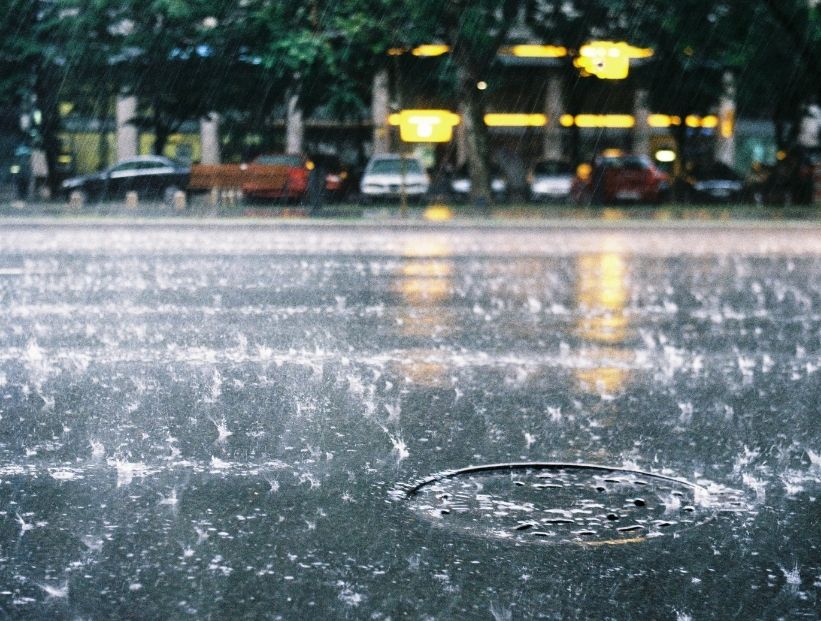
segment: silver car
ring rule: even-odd
[[[560,160],[543,160],[536,163],[528,176],[528,196],[531,201],[536,202],[564,201],[569,199],[574,174],[574,170],[570,163]]]
[[[360,190],[363,201],[367,202],[377,199],[396,199],[401,197],[403,191],[408,198],[415,201],[422,201],[426,196],[430,187],[430,179],[422,163],[418,158],[403,156],[396,154],[383,154],[373,156],[367,165],[360,182]]]

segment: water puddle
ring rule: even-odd
[[[442,527],[475,535],[503,539],[519,543],[576,543],[593,546],[635,543],[684,531],[708,522],[720,513],[743,511],[745,504],[738,493],[669,476],[624,468],[586,464],[529,462],[481,465],[440,473],[397,490],[395,495],[407,501],[416,514]]]

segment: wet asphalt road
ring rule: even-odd
[[[821,583],[821,423],[821,226],[811,223],[425,225],[252,222],[132,222],[6,221],[0,232],[0,618],[133,619],[183,618],[644,619],[818,618]],[[449,469],[513,462],[542,462],[542,466],[434,476]]]

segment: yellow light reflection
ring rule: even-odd
[[[397,271],[393,289],[401,296],[402,302],[397,308],[396,320],[399,331],[405,336],[418,337],[427,343],[436,335],[443,334],[452,329],[452,316],[446,303],[452,294],[452,284],[454,265],[449,256],[452,252],[450,244],[443,239],[425,238],[417,241],[405,249],[403,262]],[[441,362],[439,352],[432,348],[420,347],[404,350],[398,364],[399,370],[409,381],[429,386],[438,386],[448,381],[448,367]]]
[[[581,356],[589,365],[575,370],[574,374],[582,389],[605,394],[614,394],[623,386],[629,376],[633,353],[617,346],[626,339],[629,320],[625,310],[629,300],[627,262],[621,254],[614,252],[606,252],[601,254],[581,255],[577,260],[576,298],[579,308],[579,319],[576,325],[576,331],[579,337],[593,345],[582,349]]]
[[[574,369],[574,376],[582,389],[588,392],[611,395],[617,393],[630,377],[630,366],[633,361],[633,355],[627,350],[609,346],[607,347],[589,347],[581,350],[579,354],[592,365],[588,367]]]
[[[423,213],[423,219],[431,221],[447,221],[452,219],[454,215],[452,209],[445,205],[430,205]]]
[[[542,114],[508,113],[489,113],[484,116],[485,125],[492,127],[524,127],[526,126],[539,127],[547,125],[548,121],[546,115]]]

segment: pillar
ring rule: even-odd
[[[299,100],[299,96],[295,94],[289,94],[287,101],[286,134],[286,153],[302,153],[304,142],[304,126],[303,115]]]
[[[723,75],[723,92],[719,102],[719,108],[718,113],[719,123],[715,155],[716,159],[732,167],[735,163],[735,119],[736,109],[734,75],[728,71]]]
[[[201,155],[200,160],[202,164],[219,164],[221,160],[219,133],[219,115],[212,112],[209,116],[201,119],[200,124]]]
[[[136,126],[131,122],[137,115],[137,98],[133,96],[118,96],[116,103],[117,154],[118,161],[138,155],[138,131]]]
[[[560,124],[560,118],[564,108],[563,79],[557,75],[551,75],[547,81],[544,110],[549,122],[544,131],[543,150],[543,158],[548,159],[562,159],[564,155],[562,142],[563,130]]]
[[[372,102],[371,107],[373,131],[373,154],[387,153],[390,149],[390,135],[388,119],[389,115],[389,79],[387,69],[381,69],[374,75],[372,89]]]
[[[647,120],[650,112],[648,106],[648,91],[644,89],[637,89],[635,93],[633,115],[635,120],[635,124],[633,130],[633,145],[632,149],[636,153],[650,156],[650,129]]]

